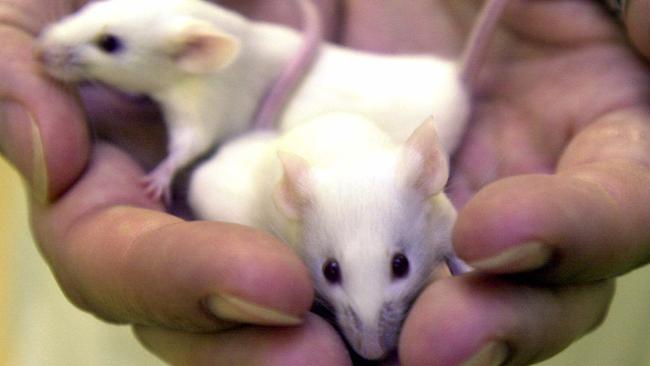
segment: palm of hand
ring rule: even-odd
[[[607,114],[617,110],[642,104],[647,94],[647,76],[643,65],[630,48],[625,45],[618,28],[604,9],[597,4],[578,2],[565,1],[555,3],[522,5],[506,14],[507,34],[496,47],[497,60],[486,69],[476,97],[474,122],[456,159],[455,176],[450,190],[459,203],[464,203],[475,193],[487,184],[501,178],[519,174],[540,173],[553,173],[561,162],[564,153],[574,137]],[[577,23],[571,14],[580,14],[581,20]]]
[[[531,2],[514,0],[477,86],[474,118],[462,146],[455,156],[449,192],[459,206],[467,205],[460,218],[457,233],[460,254],[473,259],[502,245],[508,246],[530,233],[520,227],[504,226],[484,218],[500,213],[504,223],[513,209],[504,198],[526,186],[545,185],[553,189],[567,186],[551,177],[528,176],[503,180],[491,189],[481,190],[489,183],[518,174],[553,172],[592,181],[598,175],[579,166],[602,157],[629,158],[627,148],[644,150],[635,143],[644,130],[637,121],[642,99],[647,100],[647,73],[597,3],[577,1]],[[53,206],[34,206],[34,221],[44,252],[71,298],[84,307],[112,321],[160,325],[159,331],[139,327],[139,334],[152,350],[167,359],[192,359],[193,345],[200,344],[204,356],[221,345],[237,348],[237,341],[270,338],[269,333],[256,334],[253,328],[230,332],[230,341],[210,334],[203,337],[164,329],[203,329],[210,323],[194,309],[194,292],[186,293],[183,300],[163,292],[147,298],[149,279],[158,279],[162,272],[129,258],[139,252],[129,249],[123,261],[89,256],[85,236],[96,238],[90,229],[93,219],[110,228],[102,218],[114,219],[125,211],[101,211],[107,206],[125,204],[161,209],[146,200],[137,181],[142,173],[130,158],[112,149],[98,149],[84,178]],[[405,364],[455,364],[479,350],[487,337],[504,333],[516,364],[550,356],[591,328],[601,318],[611,295],[611,282],[576,284],[560,265],[559,275],[549,279],[562,285],[549,292],[535,287],[479,277],[457,278],[436,282],[420,297],[404,327],[400,348]],[[330,38],[348,46],[381,51],[421,51],[455,55],[459,52],[476,10],[473,2],[416,0],[405,3],[320,0],[320,5],[327,9]],[[89,115],[98,133],[150,165],[162,154],[162,133],[147,146],[140,143],[154,131],[161,132],[160,116],[153,110],[93,91],[86,95]],[[68,189],[70,177],[78,174],[87,147],[79,116],[68,117],[74,109],[69,101],[51,104],[48,117],[36,103],[26,103],[36,117],[56,125],[68,118],[74,122],[70,129],[42,130],[44,140],[64,142],[45,146],[50,152],[50,194],[55,196]],[[325,328],[312,320],[302,331],[280,331],[285,337],[273,337],[267,352],[288,347],[280,343],[316,336],[320,343],[296,342],[294,348],[308,356],[319,346],[339,345]],[[289,11],[268,1],[225,1],[229,5],[264,19],[281,20]],[[12,81],[25,71],[6,68],[6,82],[28,101],[38,99],[31,94],[55,95],[52,84],[38,89],[24,79]],[[588,274],[579,266],[584,279],[601,280],[639,265],[640,261],[618,261],[612,270],[602,265]],[[252,285],[247,296],[275,306],[287,305],[264,288]],[[114,263],[116,268],[136,268],[143,283],[113,273],[107,263]],[[128,220],[151,226],[151,212],[129,212]],[[531,308],[548,315],[544,326],[527,318]],[[9,46],[5,55],[29,60],[24,50]],[[482,237],[468,229],[468,222],[479,218]],[[20,165],[30,163],[31,159],[3,151]],[[179,308],[192,319],[178,326]],[[156,230],[165,233],[168,242],[181,235],[171,230]],[[111,301],[92,293],[98,289],[115,296]],[[562,259],[580,253],[580,249],[560,251]],[[117,300],[125,299],[136,311],[125,311]],[[631,121],[612,118],[619,112],[633,115]],[[558,316],[557,309],[567,310],[572,322]],[[169,341],[179,345],[177,355],[170,355]],[[631,245],[623,252],[637,254],[642,250]],[[162,218],[166,224],[186,227],[167,217]],[[304,290],[297,297],[305,302],[311,296]],[[466,244],[474,239],[484,245],[479,248]],[[289,295],[291,286],[273,292]],[[523,320],[517,327],[507,320],[511,318]],[[611,258],[603,252],[589,259]],[[277,277],[286,281],[285,265]],[[102,253],[111,246],[93,245]],[[66,243],[69,249],[63,252],[59,243]],[[176,263],[185,263],[180,251]],[[571,238],[579,242],[584,238],[579,234]],[[508,298],[505,304],[493,301]],[[564,236],[553,237],[562,243]],[[106,243],[116,246],[117,239]],[[453,304],[467,304],[461,309]],[[293,311],[301,306],[288,306]]]

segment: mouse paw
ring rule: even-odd
[[[158,202],[162,198],[164,203],[168,206],[171,202],[171,175],[155,170],[148,175],[142,178],[140,182],[147,196],[153,200]]]

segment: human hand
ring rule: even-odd
[[[434,282],[420,296],[404,324],[399,353],[405,365],[455,365],[471,360],[473,365],[521,365],[537,362],[554,355],[597,326],[605,316],[614,290],[614,278],[650,261],[649,237],[650,203],[650,115],[648,109],[648,68],[626,41],[621,28],[600,3],[568,0],[547,2],[513,1],[505,13],[502,32],[492,46],[494,51],[478,86],[472,125],[453,163],[449,193],[461,208],[454,233],[454,244],[459,256],[477,268],[478,273]],[[460,19],[471,2],[456,2],[447,9]],[[630,1],[630,9],[645,3]]]
[[[35,74],[24,46],[29,44],[30,38],[11,27],[5,39],[16,39],[16,48],[2,50],[1,67],[11,81],[1,88],[4,98],[17,100],[31,111],[29,115],[22,115],[11,106],[5,107],[7,117],[4,129],[10,126],[11,133],[3,133],[3,150],[29,179],[38,198],[34,203],[34,225],[43,250],[69,297],[78,304],[109,320],[157,326],[138,328],[141,339],[156,353],[168,360],[180,362],[201,357],[215,361],[241,343],[246,344],[252,339],[269,341],[270,348],[262,348],[267,356],[277,350],[291,348],[288,356],[300,357],[317,347],[330,349],[326,354],[337,358],[325,363],[334,364],[347,362],[339,341],[327,326],[310,316],[306,327],[277,331],[290,333],[287,337],[273,337],[272,333],[255,328],[238,329],[232,338],[228,332],[205,335],[189,332],[174,332],[169,329],[198,330],[217,330],[219,325],[190,321],[190,325],[181,323],[173,317],[180,316],[183,320],[202,318],[204,313],[188,311],[188,303],[196,304],[196,297],[180,297],[196,285],[178,284],[158,267],[149,269],[136,285],[128,274],[140,269],[128,260],[137,257],[130,248],[130,243],[153,244],[152,234],[164,232],[171,246],[174,239],[169,233],[187,225],[168,215],[157,212],[161,208],[148,202],[139,192],[136,179],[141,173],[132,160],[110,146],[102,145],[93,153],[91,162],[78,181],[88,157],[88,141],[81,114],[73,97],[62,94],[60,87]],[[494,200],[492,192],[509,197],[514,186],[523,195],[531,194],[539,179],[575,179],[570,173],[584,167],[579,162],[571,164],[571,156],[580,156],[581,146],[590,146],[589,131],[607,135],[606,128],[614,110],[626,113],[620,105],[609,110],[600,103],[617,105],[616,96],[605,94],[589,95],[590,88],[578,89],[575,94],[585,97],[584,103],[596,104],[601,113],[580,105],[570,105],[571,99],[555,101],[564,108],[555,115],[529,118],[553,100],[552,85],[540,86],[538,76],[545,65],[553,71],[554,56],[580,69],[579,61],[570,59],[571,46],[608,41],[612,49],[621,39],[611,21],[598,12],[598,5],[567,1],[544,5],[523,5],[516,1],[519,7],[508,14],[509,28],[494,54],[502,53],[485,72],[496,79],[482,86],[475,124],[457,159],[457,174],[452,182],[453,196],[460,205],[467,201],[487,183],[509,175],[534,172],[551,172],[556,161],[563,155],[557,176],[546,177],[532,176],[498,182],[491,191],[482,190],[461,213],[457,233],[457,248],[460,254],[471,260],[488,256],[509,245],[518,245],[517,240],[529,232],[496,231],[500,223],[508,223],[517,213],[518,202],[513,203],[507,212],[493,210],[511,201]],[[554,353],[596,323],[605,311],[611,292],[611,283],[585,284],[586,279],[567,279],[569,273],[558,264],[549,268],[544,276],[535,278],[557,286],[547,289],[501,279],[474,277],[455,278],[433,284],[420,298],[405,326],[401,347],[404,363],[423,361],[435,363],[448,364],[465,359],[477,351],[496,329],[508,331],[502,339],[507,339],[516,357],[514,363],[524,362],[541,347],[540,354],[547,355]],[[464,34],[471,22],[474,4],[469,2],[453,2],[438,4],[422,0],[391,10],[390,6],[353,1],[346,5],[345,17],[330,11],[329,28],[341,43],[355,47],[381,51],[437,51],[451,56],[459,50]],[[551,32],[547,29],[530,29],[529,23],[512,24],[517,15],[528,15],[540,19],[558,12],[562,6],[588,9],[589,18],[566,32]],[[142,110],[116,102],[108,108],[109,101],[102,100],[89,111],[99,121],[128,123],[142,117]],[[294,314],[303,314],[309,297],[304,282],[300,289],[292,288],[284,294],[302,301],[302,305],[289,308],[279,299],[244,289],[250,300],[260,300],[263,305]],[[627,92],[643,94],[647,76],[626,47],[620,47],[622,61],[620,72],[634,74],[619,78],[630,80],[638,73],[640,81],[634,82]],[[553,135],[558,126],[573,127],[584,137],[577,138],[567,150],[568,136],[554,136],[554,145],[547,149],[530,140],[540,133]],[[260,2],[251,1],[227,2],[254,15],[258,12],[268,19],[281,19],[282,15]],[[578,260],[574,246],[585,248],[585,239],[578,237],[575,243],[553,242],[553,250],[566,255],[567,260]],[[567,192],[557,187],[542,186],[552,192],[543,202],[551,213],[563,207],[552,206]],[[281,245],[271,243],[272,252],[291,264],[296,278],[305,278],[289,253],[282,252]],[[529,312],[511,308],[522,303],[556,317],[543,324]],[[124,222],[134,223],[133,236],[121,236],[107,240],[105,233],[113,234]],[[277,273],[278,268],[268,260],[267,272],[268,278],[280,277],[280,288],[287,283],[288,273]],[[115,139],[113,126],[105,130],[121,146],[137,152],[147,150],[129,143],[129,139]],[[47,170],[38,170],[33,167],[38,150],[29,146],[41,146],[45,156]],[[233,229],[204,224],[200,231],[208,230],[218,237]],[[100,254],[108,246],[126,254],[115,261]],[[547,217],[542,210],[540,216],[523,223],[539,232],[547,233],[546,228],[532,225]],[[144,287],[156,278],[162,278],[169,292]],[[542,339],[542,335],[561,326],[565,337],[558,339]],[[39,126],[41,143],[32,144],[36,136],[29,122],[30,118]],[[506,111],[518,111],[522,118],[499,118],[504,106]],[[552,44],[546,49],[534,43],[542,36],[549,36]],[[483,228],[492,229],[493,237],[471,238]],[[197,242],[199,247],[213,247],[214,239],[202,237]],[[174,253],[174,263],[181,263],[189,254],[180,250]],[[607,278],[607,265],[595,271],[594,279]],[[570,75],[581,85],[595,75]],[[538,147],[515,156],[507,154],[514,148],[525,148]],[[121,121],[114,121],[104,111],[120,111]],[[538,95],[520,93],[526,87],[547,97],[540,102]],[[459,309],[458,317],[450,318],[450,311],[460,308],[453,301],[468,305]],[[522,343],[516,332],[534,331]],[[141,249],[150,258],[159,258],[162,253]],[[187,231],[179,230],[180,243],[187,243]],[[61,0],[59,11],[64,12],[73,5]],[[334,9],[337,5],[332,1],[320,1],[322,6]],[[525,37],[516,42],[507,37],[522,32]],[[471,325],[467,319],[482,320],[475,328],[463,328]],[[197,266],[195,255],[190,263],[183,263],[185,269]],[[631,200],[638,197],[627,187],[623,187]],[[492,157],[493,163],[481,161],[474,156]],[[509,300],[502,304],[493,300],[500,295]],[[30,66],[25,68],[13,60],[26,60]],[[579,234],[571,227],[563,227],[567,234]],[[49,205],[40,204],[46,196],[55,203]],[[255,359],[259,354],[247,349],[246,355]],[[117,205],[145,207],[147,211],[123,207]],[[606,73],[596,75],[595,79],[605,82]],[[548,6],[550,9],[526,9],[530,6]],[[562,309],[567,311],[566,319],[558,319]],[[496,167],[499,162],[497,171],[485,171],[482,167]],[[501,85],[509,86],[505,92],[496,93]],[[630,257],[639,258],[640,245]],[[642,150],[637,142],[625,146],[626,150],[634,146]],[[307,336],[312,336],[319,341],[304,342]],[[631,244],[637,240],[630,235],[625,242]],[[504,54],[506,49],[515,50],[514,56]],[[592,192],[591,198],[599,202],[597,192]],[[494,149],[487,155],[480,147]],[[425,336],[413,337],[421,329]],[[601,217],[601,221],[610,222],[611,217]],[[635,130],[634,123],[628,124],[626,128]],[[630,259],[620,260],[632,267]],[[605,54],[596,57],[605,63]],[[595,156],[599,160],[607,160],[607,156]],[[239,268],[234,262],[226,268]],[[345,32],[334,32],[345,25]],[[256,251],[249,247],[251,255],[258,255]],[[580,123],[570,119],[581,116]],[[571,196],[568,205],[578,197]],[[145,239],[133,241],[134,236]],[[572,318],[578,311],[582,316]],[[635,227],[638,236],[644,235]],[[521,328],[507,328],[507,324]],[[320,361],[324,353],[318,351]],[[58,102],[44,104],[45,100]],[[618,153],[613,147],[609,153]],[[513,325],[512,319],[521,321]],[[233,242],[232,247],[242,246]],[[193,227],[191,235],[197,235]]]
[[[506,26],[493,48],[494,52],[479,84],[476,116],[461,151],[456,156],[450,194],[462,209],[457,227],[455,243],[459,254],[489,274],[529,272],[544,265],[544,269],[525,276],[497,277],[479,274],[435,282],[420,296],[406,322],[400,344],[400,356],[404,365],[430,364],[455,365],[478,354],[484,363],[500,363],[505,356],[511,364],[527,364],[553,355],[599,324],[605,314],[614,289],[611,278],[647,261],[649,251],[641,244],[647,235],[642,226],[647,205],[634,205],[645,197],[645,144],[638,136],[646,127],[647,71],[625,42],[620,29],[598,4],[573,1],[534,3],[515,0],[506,15]],[[329,28],[339,43],[357,48],[396,52],[421,51],[457,55],[474,17],[477,4],[470,2],[435,3],[423,0],[396,5],[372,2],[345,2],[344,14],[328,18]],[[514,266],[481,261],[509,248],[517,247],[534,239],[542,243],[522,248]],[[235,5],[250,12],[264,8],[263,2],[240,2]],[[615,203],[601,186],[620,192],[623,201]],[[620,178],[634,176],[634,185]]]
[[[3,42],[0,52],[0,144],[2,152],[21,172],[30,188],[31,220],[37,242],[65,294],[77,306],[107,321],[134,325],[136,334],[149,349],[171,364],[346,364],[347,354],[341,341],[328,324],[307,312],[311,304],[313,290],[307,272],[298,258],[284,245],[266,234],[239,226],[202,222],[187,222],[163,212],[163,207],[148,200],[140,187],[139,180],[143,172],[132,156],[147,162],[143,154],[153,147],[164,146],[161,138],[156,146],[138,146],[139,135],[163,130],[156,113],[103,92],[91,90],[84,95],[97,134],[110,140],[91,145],[85,114],[80,107],[74,90],[55,82],[42,74],[31,53],[32,41],[43,25],[74,9],[78,4],[64,0],[0,0],[0,38]],[[128,156],[118,145],[133,153]]]

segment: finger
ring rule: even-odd
[[[309,309],[313,290],[307,272],[302,263],[286,246],[267,234],[240,226],[206,222],[187,222],[168,214],[157,211],[162,208],[147,200],[137,183],[142,173],[127,156],[111,147],[99,144],[93,157],[93,163],[80,181],[52,206],[33,205],[34,227],[37,239],[63,290],[75,304],[109,321],[140,324],[152,324],[178,329],[208,330],[230,325],[218,320],[267,324],[297,324]]]
[[[454,243],[459,256],[479,270],[496,273],[512,273],[537,270],[533,275],[551,282],[573,282],[598,280],[621,274],[648,262],[650,258],[650,247],[647,240],[650,236],[650,169],[650,123],[650,118],[646,110],[627,110],[609,114],[577,135],[566,150],[559,164],[556,175],[533,175],[505,179],[485,188],[475,196],[460,213],[454,233]]]
[[[638,50],[647,58],[650,58],[650,35],[648,31],[650,28],[650,19],[647,14],[650,14],[650,1],[646,0],[630,0],[622,3],[626,4],[625,9],[621,9],[628,33],[630,39]]]
[[[348,353],[341,339],[331,326],[316,315],[310,314],[301,327],[278,328],[244,327],[214,334],[204,334],[177,332],[152,327],[135,327],[134,331],[141,342],[152,352],[171,365],[269,365],[335,365],[352,365]]]
[[[405,322],[400,340],[400,356],[404,365],[412,366],[423,365],[526,365],[538,362],[557,353],[601,323],[613,294],[613,281],[581,286],[571,286],[555,288],[532,287],[515,284],[492,278],[477,276],[465,276],[435,282],[419,297]]]
[[[89,146],[89,139],[82,112],[74,94],[43,75],[32,55],[32,45],[35,34],[46,21],[51,20],[41,16],[44,6],[36,7],[40,2],[33,0],[18,2],[5,0],[0,5],[0,38],[3,42],[0,52],[0,150],[18,169],[30,185],[35,196],[43,201],[61,193],[76,179],[83,169],[87,161]],[[61,0],[52,2],[50,15],[66,13],[72,6]]]

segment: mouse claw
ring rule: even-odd
[[[170,205],[172,196],[171,193],[171,177],[165,176],[162,174],[155,174],[155,171],[150,174],[142,178],[140,182],[147,196],[154,201],[158,202],[162,199],[165,205]]]
[[[169,206],[172,200],[171,185],[175,171],[173,161],[170,159],[166,159],[152,170],[148,175],[142,178],[141,183],[147,195],[152,199],[157,202],[162,198],[165,205]]]

